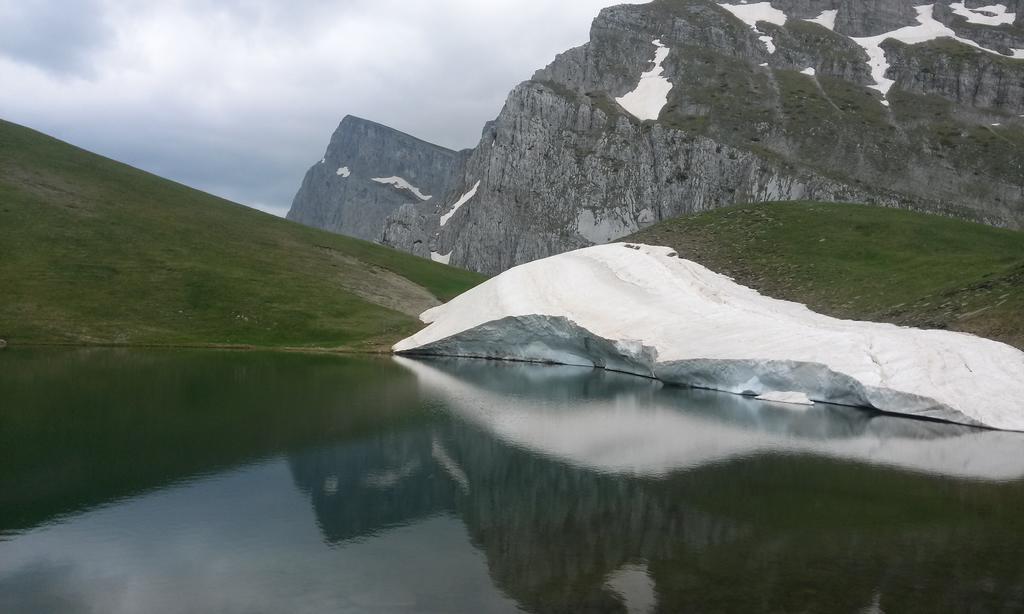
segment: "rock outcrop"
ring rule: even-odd
[[[319,228],[368,240],[379,241],[387,217],[407,203],[445,201],[464,156],[460,153],[431,144],[383,125],[347,115],[342,121],[332,138],[323,159],[308,171],[288,214],[288,219]]]
[[[656,0],[648,4],[616,6],[603,10],[594,22],[589,43],[566,52],[512,91],[498,117],[484,128],[480,142],[457,171],[448,198],[408,203],[390,214],[379,237],[385,244],[490,275],[527,261],[618,238],[667,218],[739,203],[797,199],[861,202],[945,214],[1010,228],[1024,228],[1024,10],[1017,0],[998,10],[975,1],[921,5],[911,0],[775,0],[770,3],[726,4],[703,0]],[[636,101],[655,113],[634,111]]]

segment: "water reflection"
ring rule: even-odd
[[[392,504],[407,510],[404,522],[413,524],[433,514],[452,513],[464,523],[474,545],[485,553],[493,582],[522,608],[532,612],[610,611],[662,611],[794,610],[859,611],[881,604],[896,611],[935,611],[1024,605],[1024,581],[1017,553],[1024,544],[1014,507],[1024,500],[1020,485],[992,483],[1018,474],[1017,458],[1006,456],[1009,470],[970,460],[970,453],[988,454],[980,443],[1002,434],[885,417],[843,408],[794,410],[711,393],[663,389],[654,383],[590,370],[496,363],[401,361],[418,375],[425,391],[468,420],[444,421],[406,437],[406,444],[379,437],[370,448],[359,447],[364,465],[331,464],[325,460],[347,458],[351,450],[320,450],[320,463],[304,458],[303,466],[320,468],[297,479],[314,485],[350,466],[362,468],[342,482],[365,485],[367,476],[400,474],[399,467],[417,467],[418,484],[401,481],[392,484]],[[314,494],[312,500],[330,543],[381,530],[352,520],[352,510],[341,512]],[[952,461],[944,456],[950,442],[965,439],[970,449]],[[682,454],[651,443],[665,441],[698,449]],[[1002,450],[1021,455],[1020,438],[1010,437]],[[918,472],[973,478],[950,482]],[[653,427],[636,429],[629,426],[653,417]],[[725,437],[724,453],[708,437]],[[878,466],[911,467],[911,473]],[[904,443],[911,451],[895,454]],[[409,455],[395,458],[397,448]]]
[[[655,382],[593,370],[473,361],[372,360],[298,356],[99,354],[78,360],[0,357],[0,387],[14,403],[0,412],[0,443],[7,444],[0,480],[0,612],[369,611],[491,612],[862,611],[1024,611],[1024,482],[1020,480],[1024,437],[831,408],[793,409],[720,394],[665,388]]]
[[[824,405],[809,408],[769,403],[734,395],[672,387],[626,375],[578,368],[481,361],[394,359],[415,374],[426,391],[442,400],[454,411],[510,443],[584,467],[601,471],[659,476],[704,465],[768,453],[808,454],[870,463],[954,477],[993,480],[1015,480],[1024,477],[1024,439],[1021,435],[877,414],[858,409]]]
[[[310,497],[318,523],[327,541],[333,544],[381,533],[392,527],[399,526],[452,510],[454,497],[460,485],[445,476],[444,467],[433,458],[434,429],[416,429],[376,435],[352,444],[317,448],[290,455],[288,463],[296,485]]]

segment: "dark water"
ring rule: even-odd
[[[581,369],[460,361],[429,361],[205,352],[0,351],[0,612],[234,612],[1017,612],[1024,611],[1024,437],[875,415],[841,408],[794,409],[713,393],[668,388],[637,378]]]

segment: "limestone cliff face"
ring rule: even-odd
[[[456,195],[467,193],[479,182],[478,192],[441,227],[436,216],[424,217],[438,228],[430,251],[451,256],[451,264],[491,274],[534,259],[619,238],[660,220],[739,202],[803,199],[898,203],[895,197],[874,194],[705,137],[653,123],[639,123],[620,113],[608,113],[585,97],[573,97],[540,82],[530,82],[515,88],[502,112],[470,159]]]
[[[459,153],[423,141],[382,125],[348,115],[342,121],[332,138],[323,159],[309,170],[288,214],[288,219],[319,228],[368,240],[379,241],[386,218],[406,203],[441,201],[445,199],[463,159]]]
[[[996,12],[979,0],[921,5],[915,0],[785,0],[729,6],[708,0],[657,0],[648,4],[617,6],[602,11],[593,24],[589,43],[564,53],[512,91],[498,117],[484,128],[479,144],[456,169],[447,198],[406,202],[389,213],[378,235],[383,243],[458,266],[494,274],[523,262],[617,238],[666,218],[742,202],[799,199],[865,202],[952,215],[1000,226],[1024,228],[1024,65],[1024,0],[1013,0]],[[620,101],[648,75],[658,71],[672,86],[654,119],[637,117]],[[873,73],[865,37],[880,36],[885,71]],[[900,31],[920,27],[945,33],[940,39],[900,41]],[[760,21],[742,18],[756,4]]]
[[[702,0],[669,0],[605,9],[593,24],[590,43],[568,51],[513,90],[497,119],[487,126],[447,203],[409,206],[388,221],[383,242],[481,272],[496,273],[523,262],[617,238],[663,219],[740,202],[805,199],[865,202],[937,212],[1018,228],[1024,223],[1024,134],[1020,120],[1024,62],[946,39],[911,45],[891,40],[883,44],[894,84],[885,98],[870,86],[875,84],[863,46],[851,37],[873,36],[919,23],[916,2],[899,0],[847,1],[778,0],[770,6],[786,13],[786,25],[745,23],[716,3]],[[617,103],[652,66],[656,40],[670,49],[662,68],[673,87],[656,121],[640,121]],[[933,15],[965,39],[976,26],[998,31],[1001,39],[1024,49],[1024,38],[1015,38],[1019,25],[977,26],[943,6]],[[835,11],[831,29],[819,19],[823,11]],[[457,208],[453,204],[472,191],[473,197]],[[770,35],[773,49],[763,42]]]

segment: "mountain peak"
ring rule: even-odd
[[[444,197],[450,191],[455,171],[462,158],[459,153],[423,140],[382,124],[351,115],[345,115],[334,133],[322,159],[310,168],[288,214],[288,219],[335,232],[373,241],[381,239],[385,219],[404,205]]]

